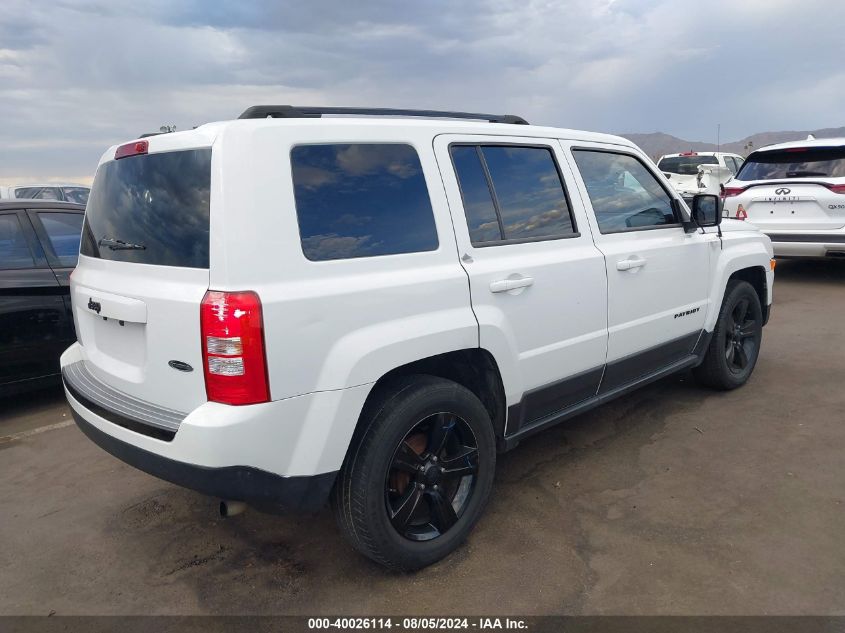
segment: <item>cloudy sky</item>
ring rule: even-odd
[[[844,3],[825,0],[486,0],[333,1],[165,0],[1,0],[0,19],[0,184],[36,178],[88,181],[104,148],[169,123],[183,129],[205,122],[235,117],[252,104],[363,105],[517,113],[536,123],[610,132],[666,132],[691,140],[715,141],[716,124],[721,122],[722,140],[736,140],[758,131],[845,126]]]

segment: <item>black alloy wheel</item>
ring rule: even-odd
[[[474,491],[478,464],[478,443],[472,428],[462,419],[453,413],[437,413],[418,422],[402,440],[393,455],[385,481],[385,499],[390,522],[400,535],[414,541],[427,541],[441,536],[454,526],[464,511]]]
[[[744,297],[737,302],[730,313],[726,324],[725,349],[725,356],[728,367],[733,374],[742,374],[748,366],[752,358],[756,358],[758,347],[758,332],[760,327],[753,313],[749,308],[752,300],[748,297]]]
[[[763,315],[760,299],[756,289],[745,280],[730,280],[727,286],[715,327],[702,362],[693,371],[700,382],[710,387],[723,390],[735,389],[745,384],[753,373],[760,351],[762,339]]]
[[[491,493],[496,463],[496,442],[490,412],[476,395],[466,387],[445,378],[416,374],[387,379],[373,390],[362,413],[362,418],[333,488],[332,504],[340,529],[356,550],[375,561],[392,569],[406,571],[419,569],[442,559],[460,546],[481,516]]]

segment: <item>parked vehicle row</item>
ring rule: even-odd
[[[90,187],[77,184],[62,184],[53,183],[49,184],[29,184],[0,187],[0,200],[13,199],[28,199],[62,201],[85,205],[90,192]]]
[[[497,452],[515,448],[522,439],[658,378],[692,367],[703,384],[728,390],[745,384],[754,369],[772,299],[772,243],[751,224],[723,219],[718,196],[695,195],[689,210],[670,183],[635,145],[620,137],[529,125],[520,117],[435,112],[256,106],[237,119],[137,140],[110,148],[100,160],[86,213],[79,262],[70,285],[78,339],[60,358],[66,394],[78,425],[97,445],[150,474],[226,500],[283,510],[319,508],[330,498],[341,530],[359,552],[394,569],[416,569],[438,560],[458,546],[479,518],[491,493]]]
[[[74,204],[33,200],[0,201],[0,396],[59,380],[59,355],[76,340],[70,300],[69,277],[77,262],[84,207]]]

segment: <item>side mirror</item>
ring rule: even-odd
[[[694,223],[700,227],[714,227],[720,225],[722,218],[721,200],[719,196],[710,194],[698,194],[693,197],[692,206],[692,218]]]

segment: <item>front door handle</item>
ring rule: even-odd
[[[643,266],[647,263],[646,259],[638,257],[632,258],[618,261],[616,265],[617,269],[621,271],[631,270],[639,268]]]
[[[497,280],[490,283],[490,292],[497,293],[505,292],[516,289],[528,287],[534,284],[534,280],[532,277],[520,277],[522,278]]]

